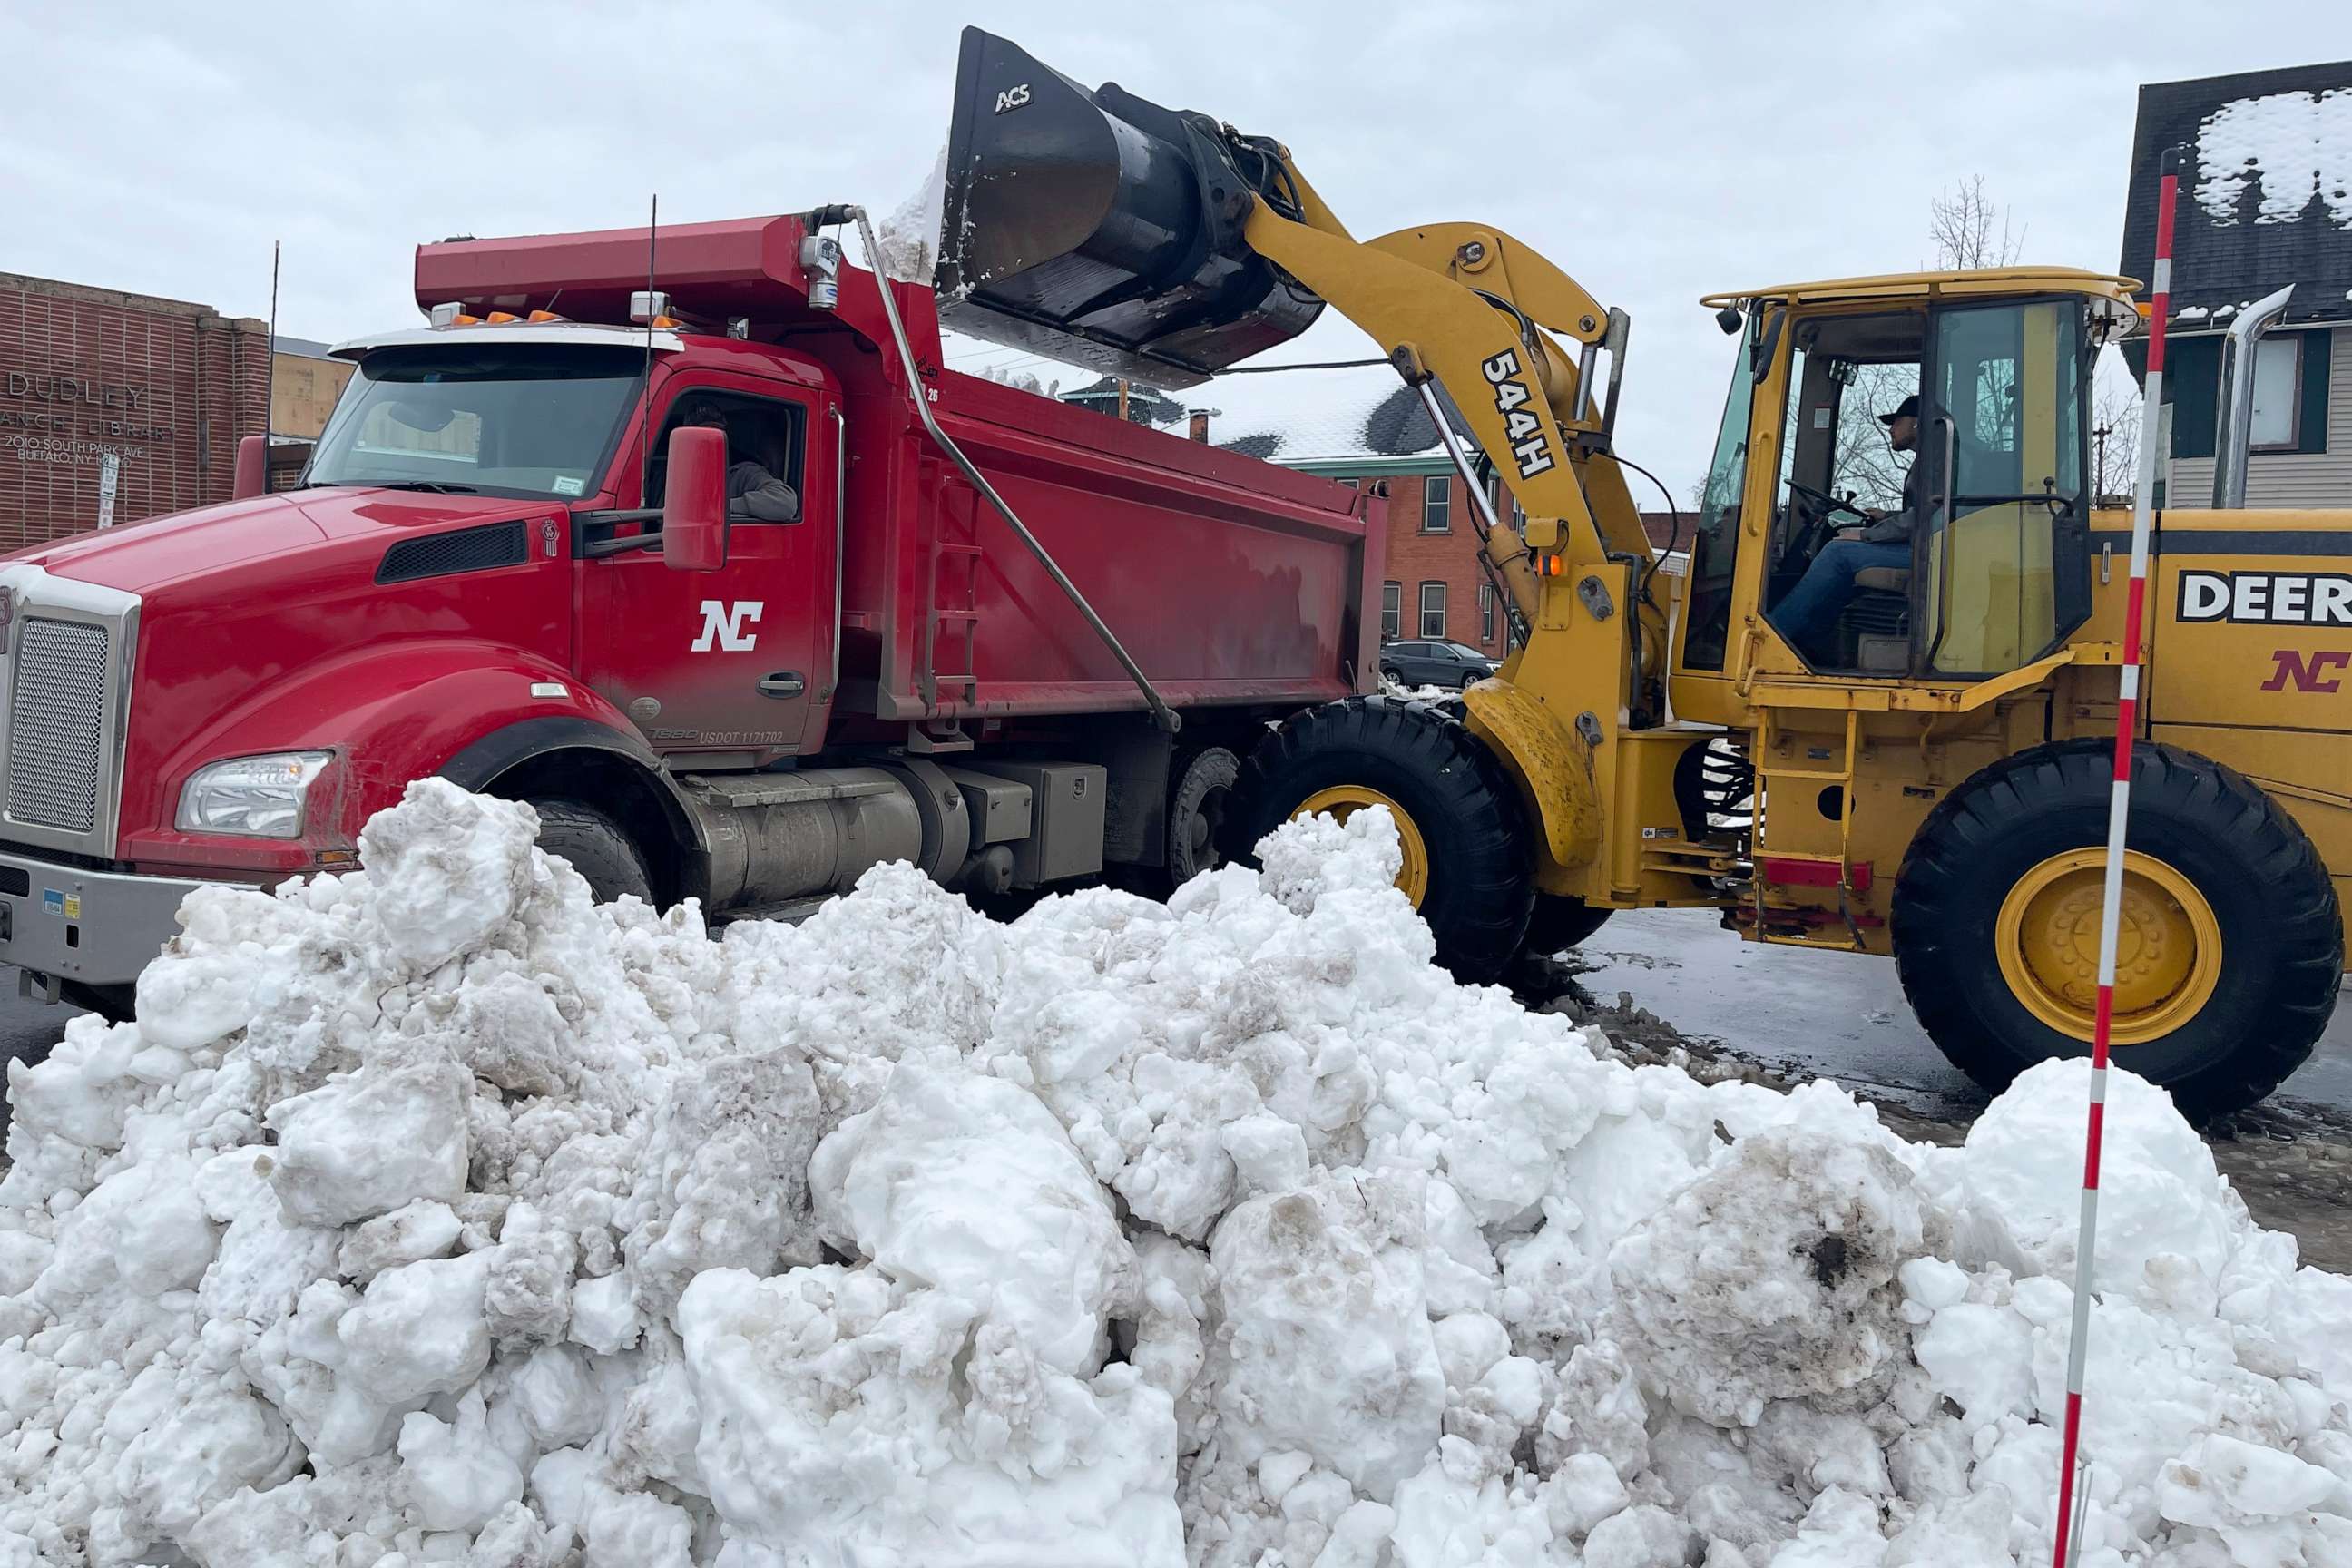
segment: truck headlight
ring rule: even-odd
[[[175,823],[181,831],[274,838],[293,838],[302,834],[309,789],[332,762],[331,752],[305,752],[234,758],[208,764],[191,776],[183,790]]]

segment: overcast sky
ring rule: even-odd
[[[1056,69],[1282,138],[1335,210],[1361,236],[1424,220],[1480,219],[1535,245],[1634,322],[1620,445],[1684,491],[1706,464],[1730,352],[1696,297],[1715,289],[1908,268],[1928,260],[1927,202],[1938,189],[1979,173],[2026,232],[2024,258],[2110,269],[2116,264],[2135,97],[2138,84],[2342,57],[2352,46],[2342,2],[2193,4],[1570,5],[1536,0],[1287,0],[1283,4],[857,4],[264,5],[226,7],[12,0],[0,9],[8,153],[0,163],[0,268],[267,313],[270,240],[285,242],[280,331],[326,340],[413,321],[412,248],[418,240],[635,225],[657,190],[665,220],[719,219],[852,199],[886,213],[921,181],[943,139],[960,26],[970,21],[1013,38]],[[1330,315],[1287,353],[1319,358],[1365,352],[1367,340]],[[1003,362],[1002,351],[963,347],[965,367]]]

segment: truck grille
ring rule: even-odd
[[[10,819],[69,833],[89,833],[98,826],[101,784],[106,767],[106,717],[110,633],[106,626],[36,617],[23,620],[18,627],[7,733],[6,814]]]

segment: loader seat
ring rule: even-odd
[[[1855,595],[1840,616],[1839,627],[1843,667],[1867,674],[1897,675],[1907,672],[1909,653],[1909,568],[1867,567],[1854,573]]]

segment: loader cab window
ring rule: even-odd
[[[704,416],[714,407],[723,418],[730,468],[730,514],[736,521],[786,521],[764,514],[774,508],[751,509],[739,491],[748,476],[740,468],[748,463],[787,486],[795,498],[805,495],[802,474],[805,410],[795,403],[695,386],[678,393],[672,400],[650,457],[645,505],[660,506],[666,488],[667,446],[671,433],[691,418]]]
[[[1885,677],[1901,676],[1910,666],[1912,542],[1920,518],[1916,463],[1922,360],[1927,324],[1924,311],[1809,316],[1793,327],[1778,479],[1762,598],[1767,619],[1814,670]]]
[[[2080,300],[2064,298],[1942,309],[1934,320],[1921,435],[1925,523],[1919,552],[1922,577],[1915,593],[1915,668],[1922,675],[1948,679],[1989,676],[2014,669],[2053,652],[2089,615],[2084,401],[2087,396],[2090,349]]]
[[[1764,310],[1750,310],[1741,351],[1736,357],[1717,442],[1703,484],[1688,569],[1688,623],[1685,637],[1683,667],[1695,670],[1722,671],[1733,610],[1733,585],[1740,533],[1741,494],[1745,487],[1751,409],[1761,359],[1766,356]]]

